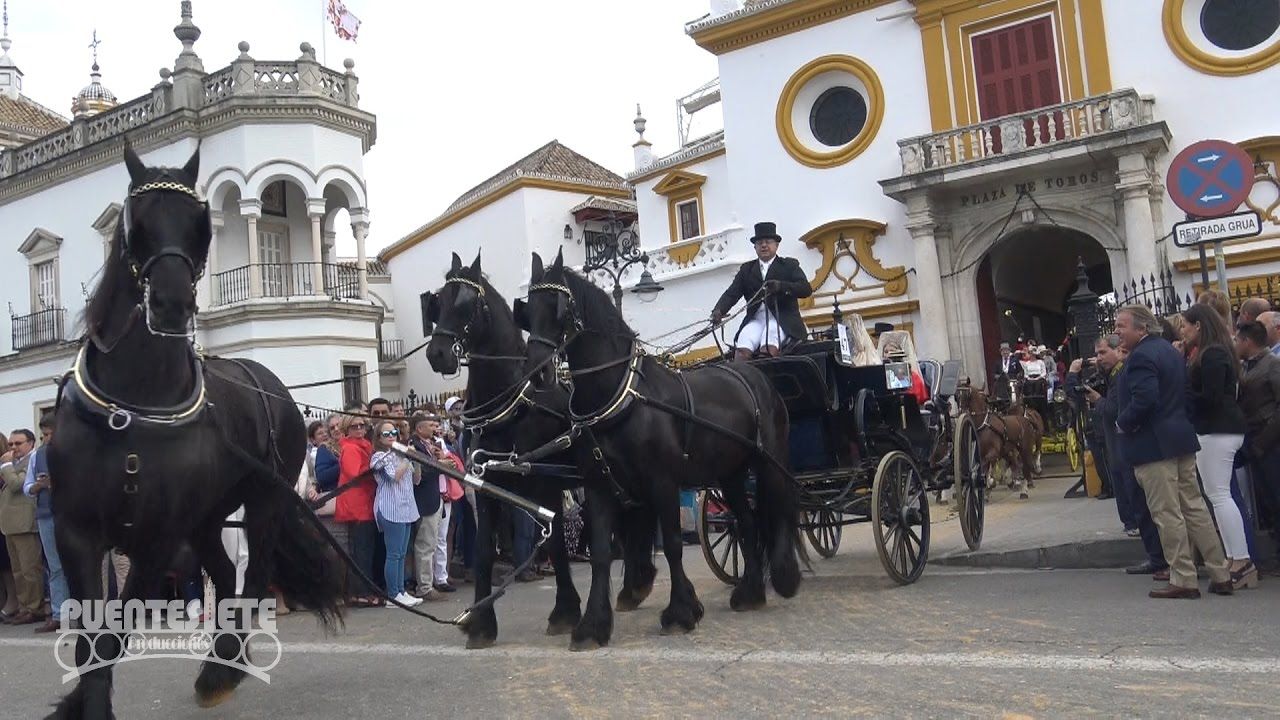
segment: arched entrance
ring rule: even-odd
[[[984,357],[988,363],[988,374],[992,369],[990,363],[999,356],[1000,342],[1032,341],[1056,349],[1066,339],[1070,324],[1066,311],[1066,300],[1075,290],[1078,263],[1083,260],[1092,290],[1100,295],[1110,292],[1113,287],[1111,264],[1103,245],[1083,232],[1056,226],[1034,225],[1012,232],[995,243],[979,264],[975,278]]]

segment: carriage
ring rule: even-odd
[[[961,372],[960,362],[921,361],[920,367],[930,394],[922,407],[910,392],[910,367],[905,361],[855,366],[850,357],[845,327],[837,321],[832,330],[798,345],[782,356],[751,361],[768,376],[789,409],[791,468],[801,507],[800,527],[818,554],[827,559],[837,554],[844,526],[871,522],[878,555],[889,577],[903,585],[919,579],[928,558],[930,535],[929,494],[955,490],[963,535],[970,550],[980,547],[984,522],[986,479],[981,463],[976,428],[967,413],[952,414],[951,407]],[[697,509],[697,529],[702,551],[715,576],[725,583],[735,584],[743,559],[734,520],[715,488],[700,492]]]

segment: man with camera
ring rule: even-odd
[[[1156,581],[1168,581],[1168,564],[1165,560],[1158,533],[1141,487],[1137,482],[1133,467],[1122,458],[1115,421],[1118,414],[1118,399],[1114,395],[1116,380],[1123,368],[1127,353],[1118,335],[1108,334],[1095,341],[1095,356],[1088,361],[1090,368],[1082,374],[1082,359],[1074,360],[1069,369],[1067,384],[1093,408],[1091,415],[1091,430],[1101,430],[1102,461],[1111,480],[1119,514],[1128,532],[1133,528],[1142,540],[1148,559],[1139,565],[1126,568],[1127,574],[1154,574]]]
[[[1243,373],[1239,385],[1239,402],[1248,427],[1241,453],[1249,464],[1264,518],[1269,521],[1272,536],[1280,546],[1280,359],[1271,352],[1268,333],[1259,316],[1259,321],[1239,323],[1234,341],[1236,352],[1242,363]]]

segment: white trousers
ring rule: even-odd
[[[245,578],[245,574],[249,560],[249,556],[246,533],[242,527],[223,527],[221,535],[222,542],[227,555],[236,566],[236,580],[235,595],[239,596],[243,593]],[[242,505],[226,519],[229,521],[242,522],[244,518],[244,509]]]
[[[765,346],[781,347],[784,334],[776,318],[773,313],[761,305],[752,318],[741,330],[738,334],[734,344],[734,348],[756,351]]]
[[[448,580],[448,535],[452,512],[452,503],[444,502],[442,506],[443,512],[439,521],[436,551],[434,561],[435,584],[445,584]]]
[[[1249,554],[1242,515],[1231,494],[1231,485],[1235,453],[1242,447],[1244,436],[1239,434],[1198,435],[1201,448],[1196,455],[1196,464],[1202,483],[1204,492],[1212,507],[1226,555],[1230,558],[1241,560],[1249,558]]]

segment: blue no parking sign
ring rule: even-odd
[[[1190,145],[1175,157],[1169,168],[1166,185],[1171,198],[1178,207],[1190,215],[1203,218],[1217,217],[1234,212],[1247,198],[1253,186],[1254,176],[1252,160],[1247,153],[1234,144],[1218,140],[1205,140]]]

